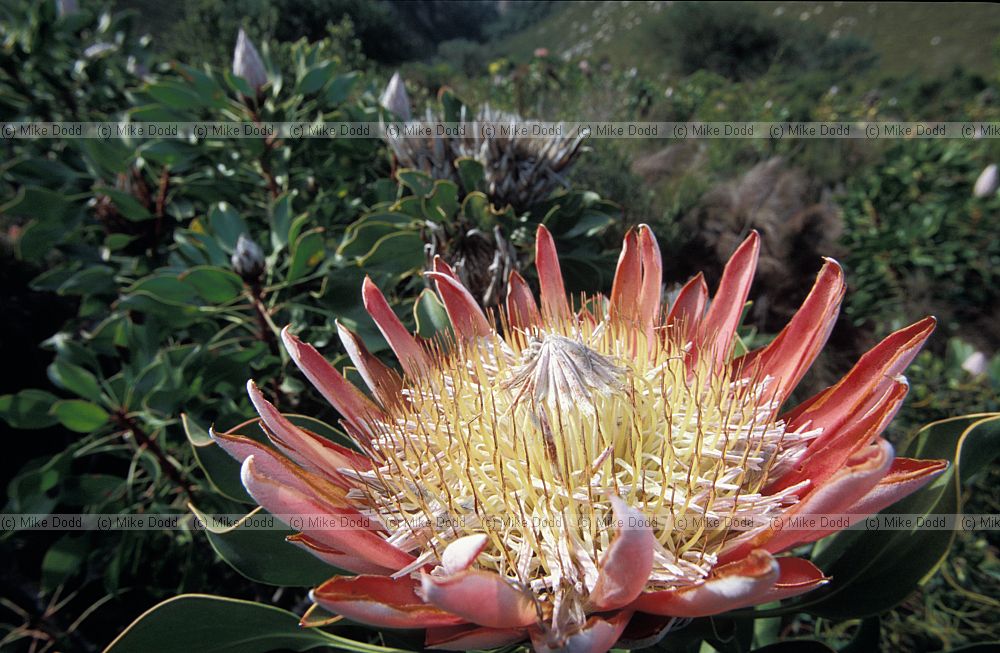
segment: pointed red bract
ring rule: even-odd
[[[516,330],[523,330],[541,325],[541,317],[538,307],[527,283],[517,271],[511,271],[508,278],[508,292],[506,300],[507,312],[511,327]]]
[[[885,392],[899,374],[909,365],[933,330],[937,321],[932,317],[927,318],[891,334],[863,356],[847,375],[839,382],[798,406],[785,416],[790,429],[795,429],[802,425],[825,429],[812,446],[818,447],[834,436],[841,425],[855,415],[866,412]]]
[[[641,324],[648,338],[652,338],[654,328],[659,324],[662,292],[662,259],[660,250],[654,234],[647,225],[643,224],[639,226],[639,246],[641,254],[642,268],[642,281],[639,297],[639,315]]]
[[[700,328],[708,298],[708,289],[702,273],[698,273],[682,287],[667,316],[666,323],[669,329],[680,330],[689,335],[695,333]]]
[[[286,349],[294,363],[329,402],[361,433],[369,434],[368,421],[374,416],[382,416],[382,410],[330,365],[326,360],[314,347],[299,340],[285,327],[281,333]]]
[[[328,611],[342,615],[354,621],[377,627],[392,628],[424,628],[455,625],[463,623],[462,619],[426,603],[416,593],[417,583],[409,577],[396,579],[380,576],[360,576],[352,578],[334,577],[311,592],[313,600]]]
[[[569,319],[571,313],[565,290],[557,254],[552,236],[543,225],[539,225],[536,236],[536,253],[535,262],[539,279],[542,316],[547,321],[554,322]]]
[[[609,314],[611,318],[631,323],[637,319],[638,303],[642,281],[642,264],[636,232],[630,229],[625,236],[622,250],[618,261],[609,303]]]
[[[747,376],[759,379],[769,376],[774,379],[767,392],[766,399],[773,399],[780,406],[796,386],[815,359],[826,342],[834,324],[846,289],[841,268],[835,260],[827,259],[812,289],[803,304],[789,323],[770,344],[735,361],[733,366]]]
[[[486,317],[473,297],[465,287],[446,274],[438,272],[428,272],[424,274],[435,281],[438,290],[457,336],[466,339],[481,337],[488,337],[493,331]]]
[[[381,406],[387,408],[399,401],[402,378],[368,351],[359,337],[341,324],[338,319],[335,323],[342,343],[348,355],[374,396],[378,399]]]
[[[727,361],[732,351],[736,332],[756,268],[760,248],[759,235],[754,230],[747,239],[739,246],[725,266],[719,287],[705,316],[699,336],[699,343],[702,349],[714,352],[714,360],[717,365]]]
[[[411,377],[419,376],[424,370],[429,369],[429,360],[426,353],[417,342],[413,335],[408,331],[393,311],[382,293],[375,285],[367,275],[362,288],[362,293],[365,309],[369,313],[396,356],[407,375]]]

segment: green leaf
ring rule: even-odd
[[[9,394],[0,396],[0,415],[12,428],[21,429],[37,429],[44,428],[58,423],[58,419],[49,412],[53,404],[59,401],[57,397],[46,391],[35,389],[25,389],[16,394]]]
[[[428,175],[415,169],[399,169],[396,174],[401,184],[410,190],[415,195],[422,198],[432,192],[434,180]]]
[[[147,220],[153,217],[151,213],[133,196],[125,192],[109,188],[101,188],[98,193],[109,197],[124,217],[131,221],[142,221]]]
[[[195,288],[179,280],[174,274],[166,273],[156,273],[139,280],[125,291],[126,296],[139,295],[151,297],[161,302],[186,306],[191,305],[197,294]]]
[[[193,108],[212,105],[210,101],[206,101],[200,94],[196,92],[186,83],[168,80],[149,85],[143,90],[152,98],[167,107],[187,112]]]
[[[230,253],[234,250],[239,236],[245,233],[249,234],[249,229],[246,223],[232,206],[225,202],[220,202],[213,207],[209,213],[208,220],[212,232],[218,239],[224,250]]]
[[[340,104],[347,99],[351,91],[361,77],[357,72],[353,72],[339,76],[333,80],[326,92],[326,101],[331,104]]]
[[[287,277],[287,281],[293,281],[303,276],[322,261],[325,255],[322,228],[317,228],[301,235],[295,243]]]
[[[476,191],[485,192],[486,187],[483,164],[473,158],[465,157],[460,157],[455,162],[456,168],[464,190],[466,194]]]
[[[46,590],[51,591],[75,574],[80,572],[90,548],[88,538],[77,534],[70,534],[62,537],[46,551],[42,564],[42,585]]]
[[[83,400],[64,400],[56,403],[51,407],[51,412],[63,426],[75,432],[86,433],[93,431],[107,423],[110,416],[104,409],[97,405]]]
[[[292,195],[289,193],[284,193],[273,204],[271,212],[271,240],[273,249],[278,250],[282,248],[288,244],[289,232],[292,220],[292,208],[291,203]]]
[[[238,572],[250,580],[276,586],[309,587],[317,585],[339,572],[298,546],[285,540],[287,536],[294,534],[293,530],[286,528],[273,516],[259,508],[252,511],[236,524],[230,527],[213,527],[202,512],[191,505],[192,512],[206,525],[204,531],[212,547],[221,558]]]
[[[425,261],[424,244],[422,238],[416,233],[409,231],[399,231],[384,236],[377,241],[369,252],[358,260],[358,264],[362,266],[384,266],[399,274],[406,274],[420,269]]]
[[[308,70],[302,77],[298,83],[297,91],[305,95],[311,94],[320,90],[330,79],[335,63],[330,61]]]
[[[427,219],[439,222],[447,222],[453,219],[460,207],[458,200],[458,186],[452,182],[447,180],[436,180],[431,195],[424,202],[424,215]]]
[[[205,474],[210,484],[220,493],[226,497],[241,503],[251,504],[255,503],[245,490],[240,480],[240,465],[210,438],[208,431],[191,416],[182,412],[181,417],[184,430],[197,462]],[[261,434],[261,429],[245,428],[243,434],[249,435],[253,430]]]
[[[213,304],[223,304],[231,301],[239,297],[243,289],[243,283],[239,276],[232,271],[216,267],[206,266],[197,266],[181,274],[179,280],[192,286],[201,298]]]
[[[101,392],[98,380],[92,373],[82,367],[61,361],[56,359],[48,368],[48,377],[56,385],[61,388],[72,392],[85,399],[96,402],[101,400]]]
[[[207,595],[187,594],[169,599],[145,612],[108,646],[104,653],[187,653],[194,650],[203,653],[265,653],[276,650],[303,651],[323,646],[366,653],[406,653],[401,651],[350,640],[315,628],[303,628],[298,625],[299,617],[292,613],[270,606],[252,602]]]
[[[417,335],[429,339],[439,334],[446,335],[451,333],[451,323],[443,304],[434,292],[425,288],[420,294],[413,308],[415,321],[417,326]]]
[[[810,594],[789,607],[800,610],[805,609],[820,616],[841,619],[866,617],[878,614],[897,604],[932,575],[947,554],[956,533],[951,529],[914,528],[910,530],[879,531],[875,532],[853,530],[840,533],[824,545],[816,557],[816,562],[833,580],[826,588]],[[953,515],[961,512],[962,487],[976,473],[988,466],[1000,453],[1000,414],[963,416],[932,423],[921,429],[902,452],[902,456],[926,459],[943,458],[952,461],[951,466],[928,486],[891,506],[881,514]]]

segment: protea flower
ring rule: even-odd
[[[582,151],[583,137],[571,135],[560,127],[560,133],[542,137],[527,137],[505,128],[524,121],[519,115],[492,110],[486,105],[473,120],[467,119],[464,106],[457,120],[465,135],[438,135],[398,138],[387,135],[385,139],[400,166],[419,170],[437,179],[446,179],[462,184],[454,162],[461,157],[470,157],[483,165],[487,194],[494,205],[500,207],[509,205],[520,212],[545,199],[556,189],[568,186],[567,174]],[[381,106],[410,122],[409,101],[402,78],[397,71],[392,77],[380,99]],[[425,115],[426,123],[438,123],[445,120],[428,108]],[[494,124],[497,130],[483,130],[484,124]]]
[[[253,498],[272,513],[337,515],[371,528],[306,529],[289,539],[354,577],[335,576],[312,591],[313,600],[328,611],[380,628],[425,628],[427,646],[448,649],[490,648],[529,640],[536,651],[597,652],[653,640],[677,618],[700,617],[802,594],[827,582],[822,572],[806,559],[775,555],[831,532],[769,528],[768,520],[831,513],[872,514],[918,488],[946,468],[947,462],[895,458],[892,446],[879,436],[907,394],[902,372],[934,328],[932,317],[894,333],[868,352],[840,382],[787,412],[782,405],[825,343],[845,291],[840,265],[828,259],[798,313],[770,345],[733,359],[734,337],[758,258],[759,238],[754,232],[733,253],[711,304],[701,275],[689,281],[668,311],[661,303],[661,258],[652,232],[644,226],[627,234],[610,297],[583,297],[575,311],[567,298],[552,238],[544,227],[538,229],[536,248],[540,303],[519,274],[511,272],[505,308],[492,318],[484,314],[450,268],[439,260],[431,273],[455,332],[446,340],[424,341],[410,335],[370,279],[363,284],[364,304],[400,361],[402,375],[375,359],[354,334],[340,326],[342,341],[371,394],[356,389],[313,348],[285,330],[282,337],[294,363],[340,413],[357,450],[345,448],[291,424],[250,382],[249,391],[264,430],[281,453],[236,434],[216,434],[217,441],[242,463],[242,480]],[[748,530],[705,527],[695,519],[713,516],[764,524]]]

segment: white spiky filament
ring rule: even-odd
[[[502,575],[534,595],[541,614],[561,629],[584,622],[586,598],[597,581],[599,563],[615,532],[606,525],[612,514],[611,497],[619,496],[646,515],[659,545],[647,588],[661,589],[695,584],[709,573],[723,544],[736,533],[710,528],[692,517],[765,518],[783,511],[796,500],[797,485],[775,495],[761,495],[770,471],[796,459],[815,432],[789,432],[767,398],[770,379],[738,379],[727,366],[712,369],[710,352],[689,356],[690,344],[660,333],[649,341],[631,326],[605,321],[598,324],[580,320],[513,335],[506,341],[497,336],[440,348],[433,370],[404,388],[405,400],[390,412],[390,417],[373,425],[373,470],[350,474],[363,482],[352,496],[390,529],[392,544],[417,553],[417,563],[399,575],[438,560],[447,544],[467,534],[486,533],[490,541],[477,563]]]

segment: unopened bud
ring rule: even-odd
[[[243,29],[239,30],[233,58],[233,74],[244,79],[255,91],[259,91],[267,82],[267,74],[259,53]]]
[[[964,360],[961,367],[972,376],[978,376],[986,373],[988,368],[988,362],[984,353],[980,351],[975,351]]]
[[[64,17],[78,12],[79,8],[77,0],[57,0],[56,5],[58,17]]]
[[[1000,185],[1000,174],[998,174],[998,166],[995,164],[990,164],[981,172],[975,183],[973,192],[975,197],[980,198],[985,198],[995,193]]]
[[[380,99],[380,105],[400,118],[407,121],[411,119],[410,101],[405,89],[405,84],[399,73],[395,72],[391,78]]]
[[[255,283],[261,279],[266,269],[266,265],[263,252],[257,243],[245,234],[241,234],[238,239],[235,250],[230,259],[233,270],[247,283]]]

